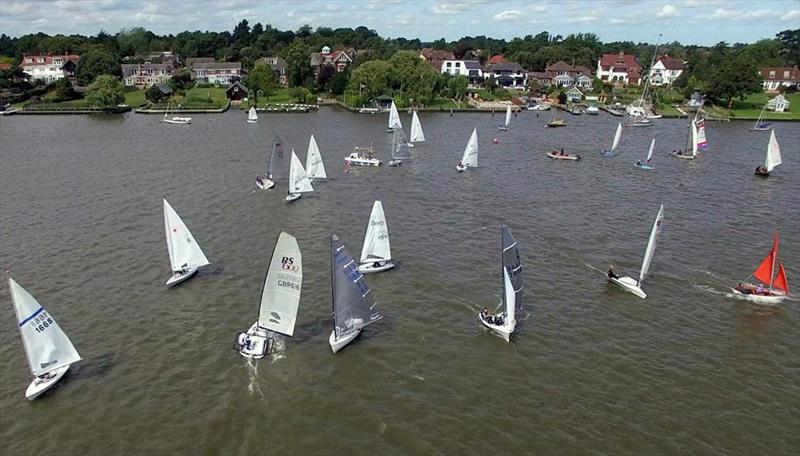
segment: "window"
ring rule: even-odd
[[[785,70],[783,74],[783,79],[789,79],[790,77],[790,72],[789,70]]]
[[[461,67],[461,62],[456,62],[455,65],[456,68]]]
[[[774,70],[770,70],[769,73],[769,78],[774,78],[775,76],[775,72]]]
[[[40,57],[41,58],[37,58],[37,63],[41,63],[40,64],[45,62],[45,59]]]

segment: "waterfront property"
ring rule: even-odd
[[[310,58],[310,64],[316,76],[318,75],[321,68],[326,65],[333,65],[338,73],[344,71],[352,65],[356,55],[356,51],[352,48],[348,48],[336,51],[332,51],[330,47],[324,46],[321,50],[321,52],[312,52]]]
[[[227,88],[226,93],[227,98],[233,101],[243,101],[248,95],[248,88],[243,84],[239,81],[235,81]]]
[[[521,65],[515,62],[503,61],[504,62],[492,63],[485,66],[482,71],[484,78],[494,78],[498,85],[505,88],[524,89],[527,82],[527,73]]]
[[[800,69],[796,66],[792,67],[767,67],[761,69],[761,74],[763,81],[763,87],[765,91],[773,92],[783,88],[795,88],[800,89]]]
[[[605,54],[598,60],[597,67],[597,77],[602,81],[611,83],[616,85],[627,84],[639,85],[641,81],[642,69],[635,56],[631,54],[625,54],[623,50],[616,54]]]
[[[456,58],[452,52],[430,48],[422,48],[419,55],[420,59],[427,61],[432,67],[438,71],[441,71],[442,63],[446,60],[453,60]]]
[[[684,62],[681,60],[672,58],[667,55],[662,55],[650,69],[648,75],[651,85],[657,86],[664,85],[672,85],[677,78],[681,75],[684,69]]]
[[[549,79],[550,85],[561,87],[577,87],[591,90],[593,85],[592,71],[586,67],[578,65],[570,65],[563,61],[559,61],[547,66],[544,75],[545,79]]]
[[[138,63],[136,64],[121,64],[122,69],[124,84],[129,87],[147,88],[155,84],[160,84],[167,83],[175,72],[174,68],[169,64]]]
[[[31,79],[38,80],[42,80],[49,84],[65,77],[70,78],[74,78],[76,69],[80,56],[72,54],[56,55],[43,55],[39,54],[31,55],[23,55],[20,66],[25,73],[31,76]]]
[[[270,57],[263,57],[255,61],[254,66],[256,67],[260,65],[269,65],[273,71],[279,84],[284,87],[288,87],[288,82],[287,63],[283,58],[275,56]]]
[[[243,73],[241,62],[220,62],[195,59],[187,59],[187,65],[191,69],[194,78],[197,83],[204,84],[213,84],[217,85],[228,86],[233,82],[241,78]]]
[[[455,76],[467,76],[471,85],[479,85],[483,79],[483,74],[479,60],[448,60],[443,60],[440,72],[445,73]]]

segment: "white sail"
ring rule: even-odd
[[[478,167],[478,151],[477,132],[474,128],[463,154],[461,162],[464,166],[471,167]]]
[[[505,324],[510,325],[515,319],[516,298],[516,294],[506,268],[503,268],[504,282],[504,300],[506,317],[505,318]]]
[[[618,147],[621,137],[622,133],[622,125],[623,124],[619,123],[618,124],[612,144],[611,148],[611,152],[615,152],[617,147]]]
[[[292,150],[291,155],[290,171],[289,190],[290,193],[296,193],[313,192],[313,187],[301,163],[294,150]]]
[[[306,163],[306,170],[307,174],[310,179],[326,179],[327,177],[320,151],[316,142],[313,134],[312,134],[309,141]]]
[[[511,104],[507,105],[507,108],[505,116],[505,121],[504,126],[507,127],[509,126],[511,119],[512,114],[511,105],[509,105]]]
[[[698,151],[698,132],[697,127],[695,122],[692,122],[691,125],[692,145],[691,152],[691,156],[693,157],[697,155]]]
[[[412,122],[410,134],[410,142],[415,143],[420,142],[424,142],[425,140],[424,132],[423,132],[419,118],[416,111],[413,111]]]
[[[663,217],[663,203],[659,210],[652,229],[643,260],[638,283],[641,284],[649,270],[649,267],[657,244],[657,240],[661,232]]]
[[[248,112],[248,120],[254,121],[258,119],[257,113],[255,107],[251,107],[249,111]]]
[[[62,330],[53,318],[37,301],[31,294],[10,277],[9,286],[25,351],[31,372],[36,377],[76,362],[82,359],[68,337]]]
[[[375,201],[369,219],[364,239],[360,260],[361,264],[371,263],[377,261],[387,261],[391,259],[390,242],[388,228],[383,208],[381,201]]]
[[[198,245],[193,236],[180,217],[171,206],[165,198],[163,202],[166,238],[172,271],[179,271],[185,268],[196,268],[210,264],[199,245]]]
[[[296,238],[284,232],[281,232],[275,246],[262,290],[258,320],[258,326],[266,329],[284,334],[288,336],[293,336],[301,293],[302,279],[302,257]]]
[[[646,160],[648,162],[652,159],[653,155],[655,139],[653,138],[651,141],[651,143]]]
[[[396,127],[402,127],[402,125],[398,111],[394,101],[392,101],[389,117],[388,128],[392,129]]]
[[[774,130],[772,130],[766,156],[765,165],[767,172],[771,172],[775,167],[782,163],[781,159],[780,148],[776,138]]]

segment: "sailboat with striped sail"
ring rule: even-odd
[[[778,260],[779,234],[776,230],[773,240],[773,246],[771,250],[751,276],[761,283],[758,286],[747,282],[740,283],[732,289],[735,296],[761,304],[777,304],[783,301],[789,293],[786,272],[783,263]],[[775,272],[776,263],[778,266],[778,272],[776,276]]]

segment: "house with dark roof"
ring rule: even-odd
[[[473,85],[477,85],[481,84],[484,78],[480,63],[478,60],[454,60],[448,59],[443,61],[440,71],[442,73],[446,73],[455,76],[468,76],[469,84]]]
[[[522,66],[515,62],[504,61],[497,63],[490,63],[485,66],[482,71],[484,78],[494,78],[498,85],[505,88],[524,89],[527,81],[527,72]]]
[[[430,63],[432,67],[436,69],[437,71],[441,71],[442,63],[446,60],[452,60],[456,58],[453,53],[449,51],[441,50],[430,48],[422,48],[419,55],[420,59],[424,60]]]
[[[288,87],[288,81],[287,64],[285,60],[280,57],[275,56],[273,57],[263,57],[255,61],[254,67],[261,65],[269,65],[274,73],[280,85],[284,87]]]
[[[771,67],[763,68],[760,70],[763,81],[763,86],[765,91],[773,92],[777,91],[782,87],[788,88],[793,87],[800,90],[800,71],[797,66],[792,67]]]
[[[213,84],[217,85],[228,86],[242,77],[242,66],[241,62],[216,62],[198,61],[196,60],[191,63],[190,68],[196,81],[202,84]],[[188,60],[187,58],[187,65],[189,65]]]
[[[600,80],[615,84],[629,84],[640,85],[643,70],[633,54],[625,54],[623,50],[616,54],[605,54],[598,60],[597,69],[597,76]]]
[[[571,65],[563,61],[559,61],[547,66],[544,73],[550,80],[550,85],[561,87],[579,87],[583,89],[591,89],[593,85],[593,77],[591,69],[580,65]]]
[[[355,59],[356,53],[355,49],[349,48],[333,51],[328,46],[324,46],[321,50],[321,52],[312,52],[310,58],[310,64],[316,76],[318,75],[321,68],[326,65],[332,65],[336,68],[337,72],[345,71],[348,67],[352,65]]]
[[[166,83],[171,79],[175,71],[174,67],[170,64],[165,63],[161,64],[135,63],[137,64],[122,64],[121,66],[123,75],[124,85],[130,87],[134,86],[140,88],[144,88],[149,87],[155,84]]]
[[[648,77],[651,85],[659,86],[662,85],[672,85],[677,78],[681,75],[684,69],[684,61],[679,59],[672,58],[667,55],[662,55],[650,69],[648,73]]]
[[[239,102],[248,97],[248,88],[239,81],[237,80],[232,83],[226,90],[226,97],[234,102]]]

